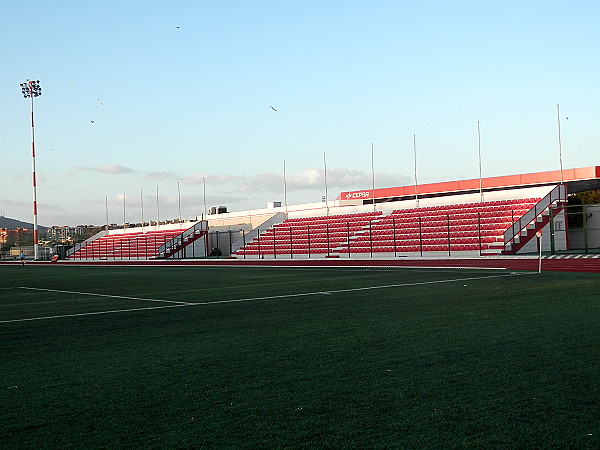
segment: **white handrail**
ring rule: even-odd
[[[541,214],[552,204],[558,201],[565,201],[567,197],[566,194],[566,186],[563,184],[558,185],[528,211],[513,223],[509,229],[504,232],[504,245],[507,245],[511,241],[523,230]]]
[[[198,231],[207,231],[208,227],[207,224],[209,223],[206,221],[201,221],[196,223],[191,227],[187,229],[180,234],[174,237],[165,243],[160,246],[157,251],[157,255],[161,255],[174,248],[180,243],[183,243],[185,239],[189,236],[193,235]]]

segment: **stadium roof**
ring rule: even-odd
[[[376,202],[383,202],[409,199],[415,197],[415,192],[420,198],[478,192],[481,188],[484,192],[559,184],[563,182],[567,187],[567,193],[574,193],[596,189],[600,189],[600,166],[580,168],[560,170],[525,174],[463,180],[425,184],[387,188],[367,189],[356,191],[348,191],[340,193],[337,198],[341,204],[353,204],[372,203],[374,197]]]

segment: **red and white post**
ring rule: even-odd
[[[23,94],[25,98],[31,98],[31,116],[32,156],[32,176],[33,198],[33,234],[34,256],[34,260],[38,260],[38,234],[37,211],[36,167],[35,162],[35,135],[34,112],[34,97],[41,95],[41,88],[39,84],[39,80],[35,81],[26,80],[27,82],[21,84]]]

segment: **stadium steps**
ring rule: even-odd
[[[167,259],[172,257],[181,252],[185,253],[185,249],[199,239],[203,237],[206,239],[208,235],[206,222],[198,222],[178,235],[174,236],[170,240],[159,247],[156,251],[156,258]],[[207,245],[205,245],[205,254],[206,252]]]
[[[518,235],[513,239],[512,244],[509,242],[506,247],[501,253],[504,255],[514,255],[536,236],[536,234],[542,230],[545,226],[549,224],[551,217],[554,217],[560,213],[565,208],[566,204],[563,202],[559,202],[557,206],[548,208],[535,218],[535,220],[528,224],[525,229],[521,230]]]

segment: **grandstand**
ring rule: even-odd
[[[207,227],[206,221],[195,222],[191,227],[182,228],[182,224],[170,225],[159,225],[138,231],[134,229],[105,230],[71,249],[67,255],[69,259],[85,260],[90,259],[112,260],[171,258],[181,259],[187,257],[206,257],[206,249]]]
[[[258,210],[209,215],[206,219],[188,224],[157,225],[153,227],[105,230],[72,249],[67,255],[68,259],[107,260],[192,259],[220,255],[236,258],[350,258],[412,256],[474,256],[527,254],[541,250],[563,251],[569,248],[567,230],[568,220],[565,210],[568,194],[600,188],[600,166],[585,168],[390,188],[343,192],[333,201],[308,204],[277,206]]]

